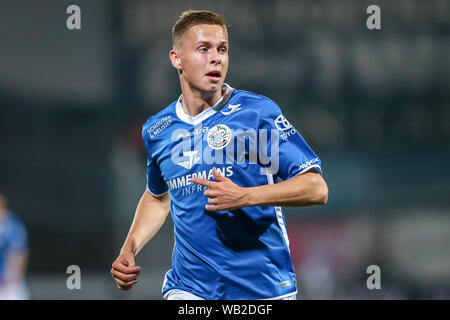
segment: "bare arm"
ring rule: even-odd
[[[28,258],[28,253],[25,251],[13,251],[8,253],[7,260],[7,271],[4,277],[3,282],[7,285],[12,285],[20,283],[23,278],[25,274]]]
[[[136,210],[134,219],[131,226],[127,237],[121,251],[130,251],[136,256],[144,246],[159,230],[164,223],[167,216],[170,210],[170,198],[168,193],[167,193],[159,197],[152,196],[146,189],[139,202]]]
[[[294,177],[288,180],[275,184],[264,185],[256,187],[240,187],[233,182],[228,178],[222,176],[213,168],[213,174],[216,182],[211,181],[199,178],[193,178],[192,182],[206,186],[210,189],[205,190],[204,194],[208,197],[208,204],[205,209],[218,211],[223,210],[231,210],[243,207],[263,205],[268,206],[307,206],[321,204],[326,204],[328,197],[328,188],[326,183],[320,174],[310,171]]]
[[[326,204],[328,197],[328,187],[321,175],[315,172],[307,172],[276,184],[272,184],[249,188],[246,193],[247,202],[249,206],[259,205],[274,206],[289,206],[294,207]]]
[[[140,272],[140,267],[135,265],[135,257],[144,246],[159,230],[163,224],[170,210],[170,198],[168,193],[158,197],[153,196],[146,190],[142,196],[138,204],[133,221],[126,239],[119,255],[112,265],[111,273],[119,288],[123,290],[129,290],[138,280],[137,278]]]

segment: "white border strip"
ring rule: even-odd
[[[180,100],[178,100],[176,104],[176,113],[179,119],[189,124],[194,125],[201,123],[212,115],[216,113],[216,112],[213,108],[209,108],[205,110],[196,116],[192,117],[185,113],[185,112],[182,107]]]
[[[148,185],[146,185],[146,189],[152,196],[156,197],[160,197],[168,192],[168,189],[167,191],[160,194],[155,194],[149,190]]]
[[[180,300],[205,300],[204,298],[200,297],[189,292],[184,290],[178,289],[170,289],[164,294],[163,298],[167,300],[168,297],[171,292],[175,292],[181,295]],[[297,291],[296,291],[281,296],[269,298],[261,299],[257,299],[260,300],[282,300],[282,299],[297,295]]]
[[[314,167],[319,169],[318,171],[320,172],[318,173],[322,175],[322,170],[320,166],[321,165],[312,165],[300,171],[297,175],[304,173],[307,171],[308,171],[312,168],[314,168]]]
[[[296,292],[286,294],[284,295],[272,298],[262,299],[260,300],[281,300],[288,297],[292,296],[297,295],[297,291],[294,291]]]
[[[278,223],[281,230],[287,246],[289,251],[289,241],[286,227],[283,219],[283,215],[281,207],[277,206],[274,206],[274,207],[276,214]],[[268,167],[265,168],[268,184],[274,184],[273,176],[272,175]]]
[[[183,109],[181,102],[182,98],[182,94],[178,99],[176,105],[176,114],[179,119],[185,122],[194,126],[200,124],[205,120],[214,114],[224,106],[228,101],[234,89],[226,83],[223,83],[222,87],[225,91],[219,100],[212,106],[194,117],[192,117],[186,113]]]

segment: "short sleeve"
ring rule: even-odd
[[[151,194],[155,196],[159,196],[167,192],[168,188],[162,176],[162,174],[158,165],[155,157],[152,153],[151,146],[151,138],[147,132],[146,125],[143,126],[142,135],[147,155],[147,189]]]
[[[260,148],[267,148],[266,152],[269,156],[270,161],[268,164],[262,163],[269,167],[271,174],[285,180],[313,169],[322,175],[321,160],[312,150],[300,134],[284,116],[279,108],[273,101],[269,100],[262,108],[259,130],[267,133],[266,143],[260,143]]]

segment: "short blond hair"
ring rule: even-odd
[[[172,35],[173,47],[177,48],[181,47],[181,39],[184,33],[191,27],[195,25],[201,24],[205,24],[218,25],[222,26],[226,29],[225,21],[224,17],[217,13],[211,11],[201,10],[187,10],[189,11],[184,11],[176,22],[172,30]]]

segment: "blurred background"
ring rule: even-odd
[[[10,209],[22,220],[28,235],[29,262],[26,277],[31,299],[161,299],[160,291],[164,275],[170,267],[173,244],[173,226],[170,216],[160,231],[136,258],[143,269],[140,282],[129,292],[118,291],[109,272],[129,229],[137,202],[145,188],[146,156],[140,133],[145,120],[176,99],[180,93],[178,78],[168,59],[171,42],[171,27],[185,9],[213,9],[227,18],[230,41],[230,67],[226,82],[234,87],[265,95],[278,103],[291,123],[295,126],[322,160],[323,174],[330,191],[327,206],[285,209],[291,252],[298,279],[299,299],[450,299],[450,30],[450,0],[363,1],[359,0],[272,1],[106,0],[0,1],[0,190],[8,197]],[[368,30],[366,9],[371,3],[381,7],[381,30]],[[68,30],[66,8],[74,3],[81,8],[81,30]],[[81,290],[69,290],[66,286],[68,265],[78,265],[81,270]],[[366,285],[369,265],[379,265],[381,272],[381,290],[369,290]]]

